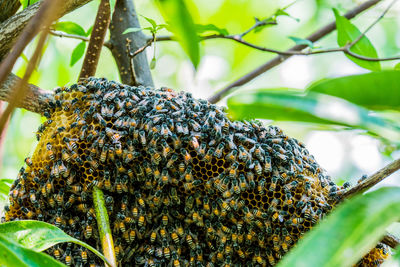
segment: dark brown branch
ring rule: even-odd
[[[28,84],[28,88],[26,93],[24,97],[16,104],[16,107],[25,109],[29,111],[43,115],[43,112],[49,107],[48,104],[49,102],[54,100],[54,97],[52,91],[47,91],[40,88],[32,84]],[[0,100],[10,102],[13,90],[18,82],[21,80],[19,77],[13,74],[10,74],[5,81],[0,87]]]
[[[395,248],[399,245],[400,241],[397,237],[389,233],[387,233],[381,241],[383,243],[389,246],[394,249]]]
[[[22,33],[12,50],[0,65],[0,85],[4,82],[18,58],[24,49],[37,33],[43,28],[45,29],[41,34],[32,57],[28,63],[23,79],[18,82],[14,91],[12,92],[9,104],[5,110],[1,115],[0,120],[0,134],[2,133],[9,117],[20,99],[24,97],[26,90],[28,81],[39,60],[43,46],[44,46],[50,25],[55,20],[58,9],[61,4],[61,0],[47,0],[40,6],[39,10],[29,23]]]
[[[233,88],[240,86],[245,84],[267,71],[278,65],[290,57],[290,55],[284,56],[279,55],[271,60],[260,66],[254,70],[228,85],[224,88],[208,99],[212,103],[216,103],[224,96],[233,90]],[[315,42],[327,35],[336,29],[336,25],[335,22],[332,22],[305,38],[313,42]],[[352,10],[346,13],[344,16],[349,19],[353,18],[357,15],[383,0],[370,0],[358,6]],[[296,45],[286,51],[300,51],[307,47],[305,45]]]
[[[34,4],[28,7],[22,11],[16,14],[0,24],[0,60],[9,52],[15,43],[22,31],[25,27],[30,19],[36,14],[42,1]],[[91,1],[92,0],[65,0],[59,10],[57,14],[57,19],[68,13]]]
[[[4,21],[16,13],[21,4],[20,5],[20,0],[0,0],[0,22],[2,22]]]
[[[101,0],[96,17],[93,29],[83,63],[79,79],[86,78],[91,76],[95,76],[96,71],[102,47],[103,47],[104,40],[110,21],[111,12],[109,0]]]
[[[375,173],[364,180],[355,185],[348,190],[339,195],[339,200],[336,202],[338,203],[355,195],[364,192],[384,179],[393,173],[400,169],[400,159],[397,159]]]
[[[123,35],[122,33],[129,28],[140,28],[137,14],[135,10],[134,3],[132,0],[118,0],[115,9],[110,27],[110,40],[112,47],[112,53],[116,61],[118,67],[122,82],[131,85],[138,85],[153,86],[153,82],[147,58],[145,54],[141,53],[134,57],[132,61],[128,54],[132,51],[136,51],[146,45],[146,38],[142,31],[128,33]]]

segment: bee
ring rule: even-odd
[[[234,162],[229,169],[229,178],[233,180],[234,179],[236,178],[237,174],[237,170],[239,166],[239,163],[238,162]]]
[[[65,205],[66,208],[70,208],[73,204],[75,202],[76,196],[73,194],[71,194],[68,199],[68,200]]]
[[[225,159],[229,162],[236,162],[238,152],[237,150],[233,150],[225,156]]]
[[[87,251],[86,249],[81,249],[80,252],[81,259],[84,264],[86,264],[88,260],[88,256]]]
[[[264,194],[264,191],[266,183],[266,179],[264,178],[262,178],[258,183],[257,190],[259,194]]]
[[[186,149],[182,148],[181,149],[181,153],[184,158],[184,161],[187,166],[192,159],[191,155],[190,155]]]
[[[176,232],[172,232],[171,234],[171,238],[176,245],[178,245],[180,241],[177,233]]]
[[[152,148],[149,148],[149,152],[151,156],[152,154],[152,160],[155,165],[159,165],[159,162],[160,164],[162,158],[161,157],[160,153],[156,151]]]
[[[213,156],[215,152],[215,148],[214,147],[210,147],[206,154],[205,153],[204,160],[209,163],[210,161],[211,163],[212,156]]]
[[[138,226],[141,227],[145,224],[145,218],[142,214],[140,217],[139,215],[138,222]]]
[[[136,231],[133,229],[132,228],[129,232],[129,236],[130,242],[133,242],[136,238]]]
[[[174,153],[170,158],[167,163],[166,166],[168,169],[171,168],[178,158],[178,154]]]
[[[89,239],[92,235],[93,231],[92,225],[87,223],[84,230],[84,235],[85,239]]]
[[[32,219],[35,215],[36,214],[32,211],[23,206],[21,208],[22,211],[28,219]]]
[[[262,172],[262,168],[258,160],[254,160],[254,167],[255,173],[259,176],[261,176]]]
[[[50,142],[49,141],[46,145],[46,147],[50,160],[55,160],[55,155],[53,149],[52,151],[52,146]]]
[[[304,222],[304,219],[299,217],[297,217],[292,220],[292,224],[293,226],[297,226]]]
[[[63,137],[63,142],[66,144],[70,151],[78,149],[77,148],[76,139],[71,139],[67,137]]]
[[[271,158],[267,156],[265,159],[264,164],[264,173],[266,173],[266,174],[271,172],[272,171]]]
[[[76,162],[81,165],[83,165],[83,161],[82,160],[79,156],[78,153],[74,152],[76,151],[71,151],[71,158]]]
[[[76,206],[78,211],[85,212],[89,211],[88,210],[88,208],[86,204],[84,203],[82,203]]]
[[[275,259],[271,251],[268,250],[267,253],[267,257],[268,261],[272,267],[273,266],[277,263],[276,262]]]
[[[167,233],[166,229],[162,227],[159,232],[161,238],[163,242],[167,240]]]
[[[299,183],[299,182],[295,180],[290,183],[285,185],[284,184],[284,189],[285,191],[289,191],[297,187]]]
[[[221,142],[217,147],[215,150],[214,155],[215,157],[220,158],[222,157],[222,153],[223,153],[225,147],[225,143],[223,142]]]
[[[54,250],[53,251],[53,256],[58,260],[62,259],[61,258],[61,254],[62,256],[63,252],[59,247],[60,246],[55,246]]]
[[[204,196],[203,201],[203,210],[208,213],[210,212],[210,202],[208,197],[206,196]]]
[[[187,234],[185,238],[187,243],[188,243],[189,247],[193,250],[195,249],[195,242],[193,241],[193,237],[189,234]]]
[[[162,173],[161,174],[161,179],[159,183],[159,184],[163,186],[164,185],[168,184],[169,183],[171,178],[169,174],[167,169],[163,169]]]

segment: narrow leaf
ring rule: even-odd
[[[311,48],[312,50],[314,47],[314,43],[309,40],[305,39],[301,39],[301,38],[289,36],[288,38],[295,42],[297,46],[298,45],[305,45]]]
[[[93,25],[86,31],[85,36],[90,36],[92,32],[93,29]]]
[[[351,42],[357,39],[362,34],[357,27],[352,24],[348,19],[343,16],[339,14],[338,10],[333,9],[334,15],[335,13],[337,32],[337,41],[338,45],[342,47]],[[351,47],[350,51],[363,56],[374,58],[378,57],[377,53],[374,47],[370,41],[366,36],[363,36],[356,44]],[[358,65],[362,67],[373,71],[377,71],[381,70],[380,62],[374,61],[367,61],[355,58],[351,56],[346,54],[348,58]]]
[[[319,93],[310,92],[306,95],[286,89],[273,91],[270,89],[260,89],[260,90],[234,95],[228,99],[228,105],[230,114],[235,118],[240,119],[259,118],[282,121],[294,121],[314,123],[325,125],[332,125],[349,127],[357,129],[364,129],[376,135],[380,135],[386,139],[395,141],[400,139],[400,128],[377,116],[370,115],[369,111],[359,106],[339,98]]]
[[[400,71],[383,71],[381,72],[375,72],[364,74],[347,76],[331,79],[326,79],[312,84],[307,90],[310,92],[315,92],[327,94],[345,99],[359,105],[375,110],[396,110],[400,111]]]
[[[10,179],[0,179],[0,194],[7,195],[8,195],[10,188],[10,187],[14,180]]]
[[[384,235],[388,226],[392,223],[400,219],[400,188],[396,187],[388,187],[379,189],[370,193],[349,199],[335,210],[324,220],[302,238],[296,246],[282,260],[277,267],[295,266],[297,267],[308,266],[352,266],[358,262],[361,258],[371,250]]]
[[[142,17],[146,19],[152,26],[154,28],[158,27],[157,26],[157,24],[153,19],[143,16],[142,14]]]
[[[133,27],[131,28],[127,28],[122,34],[132,33],[133,32],[137,32],[141,30],[141,28]]]
[[[222,35],[229,35],[229,32],[224,28],[220,28],[213,24],[201,25],[203,24],[195,24],[196,30],[198,34],[202,34],[212,32],[212,33],[216,33]]]
[[[116,1],[117,0],[109,0],[110,8],[110,10],[111,18],[113,14],[115,9]]]
[[[67,21],[65,22],[59,22],[52,25],[53,29],[64,32],[69,34],[73,34],[83,36],[87,36],[85,30],[78,24],[74,22]]]
[[[94,248],[87,244],[68,235],[60,229],[50,224],[43,222],[39,221],[27,220],[17,221],[7,222],[0,225],[0,235],[9,240],[12,240],[18,244],[28,249],[38,252],[45,250],[59,243],[64,242],[71,242],[82,246],[90,250],[104,261],[108,262],[103,255]]]
[[[84,54],[86,46],[86,44],[85,42],[81,42],[75,47],[71,55],[70,66],[72,66],[80,59],[81,59]]]
[[[185,4],[184,0],[158,0],[159,6],[165,20],[170,26],[171,30],[184,50],[189,56],[195,68],[197,68],[200,60],[200,56],[199,39],[196,33],[196,28],[192,18]]]
[[[32,267],[55,266],[55,267],[62,266],[66,266],[48,255],[43,253],[36,252],[32,250],[23,247],[13,242],[7,238],[2,234],[0,234],[0,266],[15,267]]]
[[[153,57],[150,63],[150,69],[155,69],[156,65],[156,59],[157,58]]]

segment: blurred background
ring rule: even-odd
[[[201,42],[201,62],[196,73],[191,62],[178,44],[174,42],[159,42],[145,50],[150,61],[155,52],[156,66],[152,71],[156,87],[166,86],[180,90],[188,91],[198,98],[207,98],[226,85],[274,57],[274,54],[257,51],[229,40],[217,39]],[[273,121],[266,121],[264,123],[278,125],[288,135],[303,141],[319,163],[339,183],[350,180],[353,184],[364,174],[371,174],[395,158],[399,158],[400,152],[385,153],[384,145],[377,139],[355,130],[324,130],[320,126],[300,123]],[[337,8],[342,14],[364,1],[340,0],[298,0],[286,10],[293,17],[283,16],[278,17],[278,25],[265,28],[261,32],[248,34],[245,39],[259,45],[282,50],[291,47],[294,43],[288,36],[303,38],[322,26],[335,20],[332,8]],[[320,79],[369,72],[355,64],[339,52],[312,56],[295,56],[237,90],[279,87],[304,88],[312,82]],[[293,2],[272,0],[264,1],[252,0],[189,0],[189,7],[196,23],[206,24],[211,23],[221,28],[225,28],[231,34],[240,33],[253,26],[255,17],[262,19],[270,16],[277,10]],[[51,36],[48,41],[40,64],[33,74],[30,82],[44,89],[51,90],[56,87],[75,83],[80,71],[82,59],[71,67],[70,60],[73,49],[81,41]],[[13,113],[2,149],[2,159],[0,173],[1,178],[15,178],[20,167],[24,165],[24,158],[32,154],[36,144],[35,132],[43,119],[38,115],[19,109]],[[398,54],[400,43],[400,32],[395,30],[400,26],[400,5],[398,2],[368,34],[380,57],[392,56]],[[92,25],[99,1],[92,1],[91,3],[62,18],[60,21],[72,21],[78,23],[86,30]],[[118,69],[109,50],[104,47],[97,72],[97,76],[119,81]],[[385,1],[363,13],[352,21],[362,31],[381,14],[390,1]],[[136,0],[135,4],[138,14],[154,19],[158,24],[164,23],[162,17],[153,1],[143,0]],[[335,31],[316,44],[324,48],[337,47]],[[27,63],[21,56],[13,71],[20,76],[24,73]],[[400,185],[400,174],[394,174],[379,185]],[[381,62],[384,69],[393,69],[395,62]],[[29,58],[33,50],[33,43],[23,53]],[[150,24],[140,16],[141,26],[146,27]],[[167,30],[161,30],[160,35],[168,34]],[[222,100],[220,104],[225,105],[226,101]]]

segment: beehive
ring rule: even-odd
[[[37,131],[38,144],[33,156],[27,159],[10,191],[10,204],[6,209],[4,220],[37,219],[52,223],[71,235],[100,249],[91,193],[92,186],[97,186],[104,191],[113,233],[117,260],[125,266],[268,266],[275,265],[300,237],[331,210],[335,193],[339,189],[324,172],[302,143],[285,135],[279,128],[272,126],[264,127],[260,123],[231,121],[221,108],[202,100],[194,99],[189,93],[178,93],[166,88],[158,90],[142,87],[131,87],[103,79],[89,78],[81,83],[57,89],[54,102],[49,103],[50,109],[44,114],[49,118]],[[85,266],[102,264],[94,255],[78,246],[69,244],[54,247],[47,252],[68,265]]]

